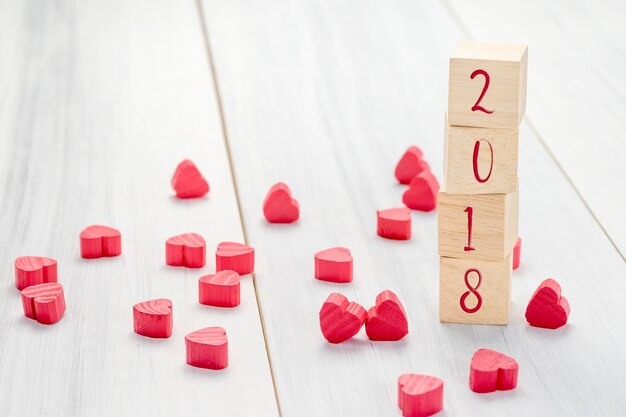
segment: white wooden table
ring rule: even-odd
[[[443,0],[439,1],[138,0],[0,1],[0,416],[397,416],[396,379],[404,371],[439,375],[445,382],[444,416],[582,415],[626,415],[626,302],[626,220],[626,163],[626,81],[625,2],[537,1],[520,2]],[[511,41],[529,44],[528,106],[520,141],[520,230],[524,241],[522,267],[515,272],[509,326],[441,325],[438,320],[438,265],[435,214],[413,213],[413,240],[390,242],[375,236],[375,210],[400,205],[403,188],[394,182],[393,166],[408,145],[419,144],[440,179],[443,159],[443,115],[446,107],[448,58],[455,45],[463,39]],[[164,266],[164,239],[190,230],[205,235],[209,251],[222,240],[247,241],[257,249],[256,275],[242,279],[242,306],[226,311],[197,304],[197,277],[215,269],[213,256],[200,272]],[[368,307],[383,289],[396,291],[408,312],[411,334],[399,343],[371,343],[363,333],[341,345],[328,345],[319,332],[318,311],[329,292],[338,291]],[[13,261],[16,256],[38,254],[57,258],[68,305],[66,316],[55,326],[42,326],[23,317],[19,293],[13,285]],[[501,350],[519,360],[520,380],[517,390],[477,396],[467,388],[470,355],[480,346]],[[526,325],[524,308],[535,287],[548,276],[558,279],[572,308],[569,325],[554,332]],[[220,325],[228,329],[231,363],[225,372],[206,371],[185,365],[184,334],[208,325]],[[161,296],[174,301],[174,334],[169,340],[149,340],[132,332],[132,304]],[[124,252],[120,258],[85,261],[79,257],[78,232],[92,223],[110,224],[122,229]],[[337,244],[349,247],[355,258],[355,281],[345,287],[313,279],[313,252]],[[291,226],[268,225],[260,210],[266,190],[276,181],[287,181],[302,205],[301,221]],[[192,157],[212,184],[208,199],[181,202],[172,197],[168,182],[177,161]]]

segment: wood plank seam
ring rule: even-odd
[[[525,115],[523,123],[526,123],[529,128],[537,137],[540,143],[558,169],[572,188],[610,243],[621,257],[624,262],[626,262],[626,255],[622,252],[593,211],[590,206],[565,170],[557,159],[536,127],[529,116]],[[467,41],[476,39],[448,0],[441,0],[444,7],[461,32],[466,36]]]
[[[239,191],[235,169],[233,161],[231,148],[228,137],[229,137],[218,79],[211,46],[209,34],[204,17],[204,9],[202,4],[202,0],[195,0],[196,8],[208,61],[210,75],[213,81],[219,114],[222,133],[222,138],[224,142],[232,180],[245,245],[250,245]],[[282,417],[282,411],[276,385],[275,375],[270,353],[265,323],[260,300],[258,288],[256,282],[255,272],[253,271],[251,275],[264,341],[274,392],[278,413]]]

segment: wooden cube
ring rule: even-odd
[[[440,262],[440,322],[453,323],[506,325],[508,321],[511,288],[512,258],[510,253],[505,259],[497,262],[471,260],[441,257]]]
[[[527,45],[521,45],[475,42],[466,42],[460,44],[451,56],[450,62],[448,107],[449,121],[450,125],[500,128],[517,129],[525,112],[526,100],[527,68]]]
[[[501,261],[509,256],[518,236],[518,190],[513,193],[501,194],[453,194],[440,190],[438,198],[438,247],[440,256],[476,260]]]
[[[501,129],[449,126],[446,122],[445,131],[444,166],[444,186],[447,192],[461,194],[480,194],[511,193],[516,191],[518,174],[518,147],[519,129]]]

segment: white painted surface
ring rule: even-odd
[[[256,278],[281,410],[284,416],[398,416],[395,379],[403,372],[431,373],[445,379],[445,415],[626,415],[624,343],[626,339],[624,261],[593,216],[623,251],[624,223],[619,221],[625,195],[619,193],[623,147],[623,58],[619,58],[622,5],[603,3],[597,10],[582,2],[532,7],[518,19],[508,19],[520,7],[489,4],[504,17],[475,27],[476,12],[454,4],[403,0],[394,2],[203,0],[248,237],[257,250]],[[0,2],[0,416],[180,415],[253,416],[278,414],[252,281],[243,278],[242,305],[230,312],[197,305],[197,277],[215,268],[211,250],[220,240],[244,240],[197,9],[191,1],[35,2]],[[436,249],[436,214],[414,213],[413,241],[391,242],[375,236],[375,210],[400,205],[403,188],[394,182],[393,167],[407,145],[419,144],[440,179],[443,156],[443,113],[446,107],[448,58],[456,43],[464,38],[463,24],[473,36],[528,41],[530,49],[528,115],[541,139],[523,123],[521,130],[520,155],[521,234],[524,240],[522,268],[514,273],[511,321],[508,327],[445,325],[438,323],[438,261]],[[326,343],[319,332],[318,311],[329,292],[338,291],[368,307],[384,288],[396,291],[408,311],[411,334],[399,343],[369,343],[363,331],[354,339],[336,347]],[[57,257],[68,303],[67,317],[46,328],[22,317],[19,294],[13,285],[13,258],[27,253]],[[520,361],[520,385],[512,392],[478,395],[467,389],[470,356],[479,346],[499,349]],[[199,371],[184,364],[184,334],[207,325],[222,325],[230,332],[231,366],[224,372]],[[568,326],[557,331],[530,328],[522,317],[532,291],[547,276],[560,281],[573,309]],[[161,296],[173,298],[175,327],[171,340],[148,340],[132,333],[132,304]],[[204,234],[209,246],[208,265],[199,272],[164,267],[164,239],[188,230]],[[78,234],[84,226],[98,221],[122,229],[124,254],[119,258],[83,262],[78,255]],[[313,280],[313,252],[336,244],[350,247],[355,257],[355,282],[344,286]],[[586,120],[573,106],[575,93],[573,70],[552,80],[556,56],[577,59],[563,34],[569,34],[590,59],[575,61],[582,77],[602,90],[601,99],[585,96],[599,110]],[[208,199],[183,203],[170,196],[169,179],[177,161],[191,155],[212,184]],[[288,183],[302,206],[302,218],[296,225],[267,225],[260,208],[267,189],[279,179]],[[600,146],[588,150],[581,139],[592,133],[593,116],[604,122],[594,138]],[[586,15],[593,21],[576,32]],[[561,31],[548,24],[557,16]]]
[[[626,289],[624,262],[534,133],[522,124],[520,145],[521,233],[524,239],[523,266],[514,275],[511,319],[509,327],[442,325],[437,321],[438,275],[436,244],[436,214],[414,213],[414,239],[408,242],[386,241],[375,236],[375,210],[400,205],[403,188],[394,183],[393,166],[408,144],[419,144],[440,179],[443,151],[443,113],[446,107],[448,56],[463,35],[444,7],[434,2],[270,2],[204,0],[204,6],[249,240],[257,247],[257,282],[281,408],[285,416],[399,416],[396,401],[396,379],[402,372],[419,372],[437,375],[445,379],[445,415],[623,415],[626,411],[624,392],[626,365],[621,347],[626,339],[626,327],[618,321],[626,311],[622,299]],[[370,343],[362,331],[355,339],[334,347],[323,340],[316,317],[325,297],[336,290],[368,307],[383,289],[393,289],[405,303],[412,333],[400,343]],[[512,354],[520,363],[520,385],[514,392],[474,395],[467,387],[471,353],[484,346]],[[534,290],[545,277],[556,277],[573,307],[569,325],[558,331],[531,328],[523,318],[526,303]],[[355,258],[355,281],[343,286],[313,280],[313,252],[336,244],[350,247]],[[288,183],[303,208],[300,223],[290,226],[271,226],[262,221],[261,206],[266,190],[279,179]]]
[[[215,269],[213,250],[220,240],[243,241],[243,236],[196,6],[192,1],[107,1],[44,2],[29,1],[0,4],[0,212],[0,416],[14,416],[269,416],[278,414],[253,286],[249,276],[242,279],[241,307],[226,311],[200,305],[197,301],[197,278]],[[56,257],[68,307],[66,316],[54,326],[43,326],[23,317],[19,292],[13,286],[13,258],[32,254]],[[220,372],[193,368],[185,364],[184,336],[192,330],[218,324],[228,329],[231,366]],[[133,333],[132,305],[159,296],[174,300],[174,333],[169,340],[152,340]],[[208,243],[208,265],[199,271],[165,267],[165,239],[189,230],[203,234]],[[116,258],[86,261],[80,258],[78,233],[91,223],[111,224],[123,232],[123,256]],[[209,198],[183,202],[174,198],[168,182],[177,163],[185,157],[192,157],[211,183]]]

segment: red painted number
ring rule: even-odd
[[[468,221],[468,241],[467,246],[464,247],[464,251],[468,252],[474,250],[475,250],[475,248],[471,246],[472,224],[473,208],[471,207],[465,207],[467,208],[463,211],[467,213]]]
[[[482,304],[482,299],[480,295],[477,291],[481,283],[482,279],[481,272],[477,269],[474,268],[466,270],[464,278],[466,286],[469,290],[463,293],[460,299],[460,305],[463,311],[470,314],[477,312],[481,308]],[[466,304],[466,299],[471,293],[475,296],[477,301],[475,306],[472,308],[468,308]],[[469,274],[473,272],[477,273],[478,281],[475,287],[472,287],[469,282]]]
[[[481,183],[484,183],[488,181],[492,173],[493,165],[493,149],[491,144],[488,140],[476,140],[473,153],[473,169],[474,175],[477,181]],[[481,178],[478,168],[478,160],[481,142],[485,142],[488,144],[490,152],[490,166],[488,175],[484,178]]]
[[[495,111],[491,110],[488,110],[481,106],[480,104],[486,93],[488,89],[490,82],[490,78],[489,74],[485,71],[481,69],[477,69],[472,73],[470,78],[473,79],[478,75],[483,75],[485,79],[485,83],[481,93],[478,99],[474,105],[471,109],[473,112],[478,110],[491,115]]]

